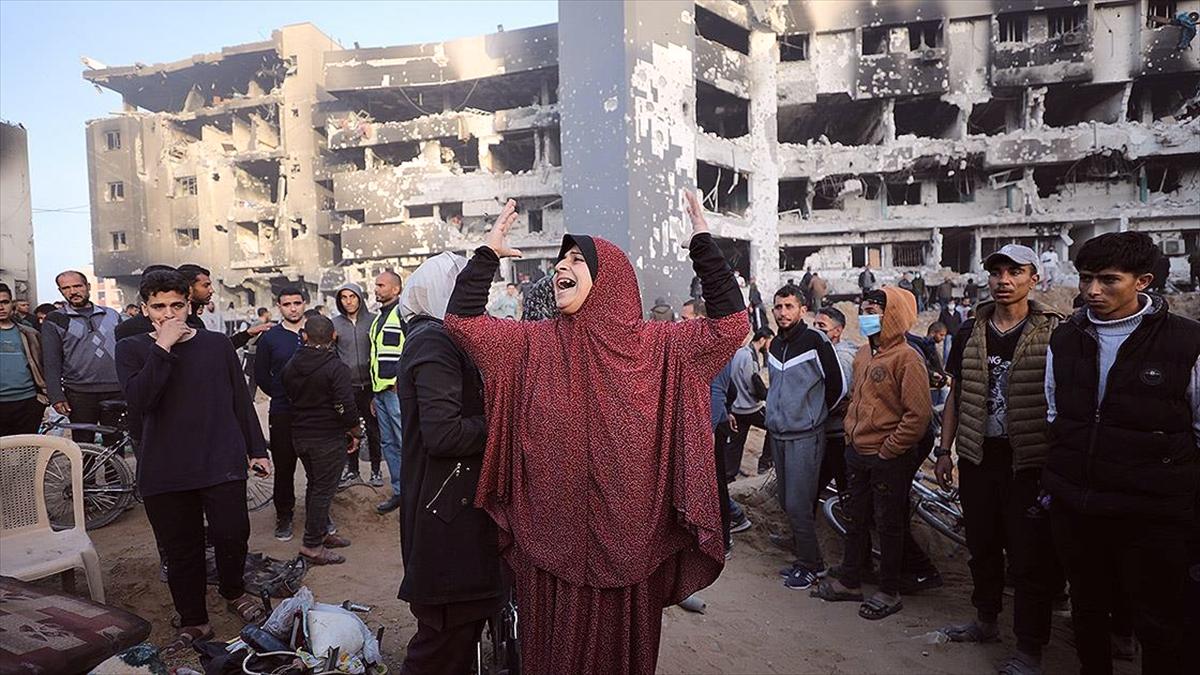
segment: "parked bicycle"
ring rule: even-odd
[[[44,422],[39,429],[40,434],[60,434],[71,431],[82,431],[114,439],[107,444],[78,442],[83,458],[83,499],[86,530],[93,530],[112,523],[139,498],[135,473],[128,460],[134,457],[134,444],[128,428],[125,402],[120,401],[102,402],[101,407],[104,414],[118,417],[117,426],[68,422],[65,417]],[[56,453],[48,462],[43,487],[48,516],[54,529],[65,529],[73,526],[73,498],[70,463],[66,456]],[[273,496],[273,479],[259,477],[250,472],[247,482],[247,506],[250,511],[257,511],[271,503]]]

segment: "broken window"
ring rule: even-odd
[[[801,34],[781,35],[778,38],[780,53],[780,59],[782,62],[805,61],[809,60],[809,55],[810,35],[806,33]]]
[[[1200,87],[1200,74],[1190,73],[1175,73],[1167,76],[1140,78],[1134,81],[1127,112],[1127,120],[1145,123],[1170,117],[1182,121],[1200,115],[1200,102],[1195,98],[1195,94]]]
[[[121,147],[121,136],[120,131],[115,130],[105,131],[105,141],[107,150],[119,150]]]
[[[921,183],[910,177],[907,182],[891,182],[887,183],[887,205],[919,205],[921,202]]]
[[[534,130],[524,131],[504,134],[500,142],[490,146],[491,168],[493,173],[503,173],[507,172],[516,173],[532,170],[535,166],[538,152],[536,135]]]
[[[748,205],[748,180],[747,176],[732,169],[697,161],[697,185],[703,194],[704,209],[718,213],[731,213],[743,216]]]
[[[465,140],[454,138],[444,138],[438,139],[441,145],[441,163],[450,167],[453,172],[456,168],[464,173],[471,173],[479,170],[479,161],[478,138],[473,135]]]
[[[882,247],[878,245],[856,245],[851,247],[851,261],[852,267],[862,267],[869,263],[871,267],[877,269],[882,266]]]
[[[817,102],[779,108],[777,119],[779,143],[806,143],[811,141],[821,143],[840,143],[844,145],[873,145],[882,143],[884,136],[882,102],[874,99],[850,100],[846,94],[819,96]]]
[[[695,6],[695,34],[744,54],[749,54],[749,31],[700,6]]]
[[[915,52],[930,48],[942,48],[943,33],[941,20],[908,23],[909,50]]]
[[[861,53],[864,55],[874,55],[887,53],[889,40],[890,28],[886,27],[866,27],[862,29],[862,46]]]
[[[115,202],[124,201],[125,195],[124,188],[124,184],[121,180],[107,183],[107,188],[105,198],[106,201],[111,202]]]
[[[180,247],[186,247],[199,245],[200,237],[200,232],[199,228],[176,228],[175,233],[176,245]]]
[[[176,196],[196,196],[198,192],[197,180],[195,176],[186,176],[176,178]]]
[[[705,132],[715,134],[724,138],[735,138],[747,135],[749,131],[749,101],[723,91],[706,83],[697,81],[696,86],[696,101],[695,112],[697,125]]]
[[[1065,164],[1036,166],[1033,172],[1039,198],[1047,198],[1058,192],[1062,185],[1066,183],[1070,166]]]
[[[411,205],[406,207],[407,209],[408,218],[420,218],[433,217],[434,213],[434,205],[430,204],[428,205]]]
[[[1048,86],[1044,101],[1043,123],[1049,127],[1065,127],[1088,122],[1098,122],[1112,124],[1120,121],[1125,111],[1125,83],[1087,85],[1063,84]]]
[[[925,264],[925,258],[928,245],[926,242],[900,242],[892,244],[892,265],[899,267],[918,267]]]
[[[967,134],[993,135],[1005,133],[1010,130],[1010,123],[1014,127],[1019,125],[1017,121],[1018,105],[1020,98],[1006,98],[996,97],[986,101],[975,103],[972,107],[967,123]]]
[[[421,149],[420,144],[413,142],[405,142],[401,143],[389,143],[369,147],[364,150],[367,160],[368,168],[377,168],[385,166],[395,167],[419,158]]]
[[[1177,14],[1177,4],[1175,0],[1149,0],[1147,12],[1148,17],[1156,17],[1170,19],[1174,18]],[[1156,27],[1157,24],[1151,22],[1149,27]]]
[[[812,194],[812,210],[823,210],[840,209],[846,197],[862,195],[863,189],[863,182],[854,175],[843,174],[826,177],[816,182]]]
[[[125,231],[116,231],[111,233],[111,250],[115,252],[128,250],[126,235]]]
[[[780,269],[783,271],[800,271],[805,269],[807,259],[813,254],[819,251],[821,247],[795,246],[784,246],[779,248],[780,256]]]
[[[956,138],[958,134],[958,126],[960,109],[956,106],[936,98],[914,98],[905,100],[897,100],[894,105],[893,117],[895,124],[895,132],[897,136],[909,134],[925,138]]]
[[[807,194],[808,190],[808,179],[784,179],[779,181],[778,188],[778,203],[777,210],[779,214],[792,213],[800,213],[803,217],[808,218]]]
[[[1159,163],[1146,164],[1142,177],[1144,190],[1153,193],[1171,193],[1177,191],[1182,185],[1180,167],[1171,164]]]
[[[1006,14],[998,16],[999,30],[998,40],[1002,43],[1024,42],[1027,39],[1029,19],[1028,14],[1021,13],[1019,14]]]
[[[539,233],[543,231],[543,211],[540,209],[530,209],[528,212],[528,231],[531,233]]]
[[[966,173],[962,173],[937,181],[937,203],[962,203],[974,201],[974,193],[970,178]]]
[[[1071,7],[1047,11],[1050,38],[1056,38],[1078,31],[1086,25],[1086,7]]]
[[[955,273],[966,273],[970,271],[972,260],[972,255],[975,245],[975,239],[970,229],[963,228],[942,229],[942,256],[940,262],[941,266],[950,268]]]

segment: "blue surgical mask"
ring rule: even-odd
[[[859,325],[860,333],[865,337],[869,337],[881,333],[881,315],[871,315],[865,314],[859,316]]]

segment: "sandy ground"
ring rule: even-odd
[[[970,583],[965,552],[919,524],[917,538],[928,546],[946,581],[944,588],[905,598],[905,610],[878,623],[858,618],[855,603],[828,604],[783,587],[776,570],[790,561],[785,553],[769,544],[768,531],[784,531],[782,515],[775,503],[756,489],[762,478],[744,478],[733,485],[733,494],[746,504],[755,527],[736,536],[735,552],[718,581],[700,594],[707,603],[706,614],[692,614],[675,607],[665,610],[659,666],[660,673],[988,673],[1006,658],[1013,642],[1006,612],[1004,643],[982,646],[929,643],[930,633],[943,625],[971,618]],[[372,507],[386,492],[358,486],[336,496],[333,515],[340,529],[355,545],[343,551],[349,560],[345,565],[311,569],[305,580],[320,601],[338,603],[347,599],[374,606],[367,619],[371,627],[386,626],[383,648],[390,669],[396,673],[415,624],[404,603],[394,598],[402,575],[397,515],[377,516]],[[139,505],[113,524],[91,533],[102,560],[108,601],[143,616],[154,625],[151,641],[161,645],[170,640],[172,608],[167,586],[158,580],[157,554],[143,508]],[[286,559],[298,553],[298,539],[285,543],[272,539],[273,512],[271,508],[252,514],[251,550]],[[1075,672],[1078,668],[1070,645],[1069,618],[1054,617],[1054,639],[1046,654],[1047,673]],[[213,587],[209,589],[210,614],[219,638],[232,638],[238,627]],[[823,521],[821,525],[825,554],[830,563],[840,561],[841,542]],[[762,440],[761,432],[753,429],[742,469],[752,474]],[[195,664],[191,657],[177,660],[174,665]],[[303,503],[298,504],[297,525],[303,520]]]

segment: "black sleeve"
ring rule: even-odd
[[[823,375],[825,394],[825,401],[827,410],[833,410],[846,393],[840,363],[832,344],[828,339],[820,339],[816,347],[818,359]]]
[[[356,406],[354,393],[351,383],[350,369],[339,360],[332,369],[331,384],[332,392],[335,403],[335,409],[340,411],[340,419],[343,429],[352,430],[359,424],[359,412]]]
[[[246,346],[252,337],[247,330],[243,330],[236,333],[229,338],[235,350],[240,349]]]
[[[484,453],[487,424],[483,415],[464,416],[462,402],[463,363],[452,343],[448,339],[441,343],[432,343],[420,350],[421,355],[411,368],[420,414],[420,430],[426,451],[432,457],[465,457]]]
[[[703,298],[709,318],[719,319],[745,310],[744,300],[732,271],[710,233],[700,233],[693,236],[689,245],[690,254],[695,272],[701,281]]]
[[[974,324],[974,320],[969,320],[962,325],[957,333],[954,337],[950,353],[947,359],[946,367],[946,371],[954,380],[955,391],[958,391],[958,384],[961,380],[962,363],[965,346],[971,335]]]
[[[466,266],[459,274],[446,310],[448,314],[465,317],[479,316],[486,313],[486,304],[491,283],[499,266],[499,258],[489,246],[479,246]]]
[[[247,453],[250,458],[268,458],[267,446],[259,419],[239,361],[234,350],[230,348],[223,348],[228,377],[232,388],[234,410],[244,437],[246,441]]]

